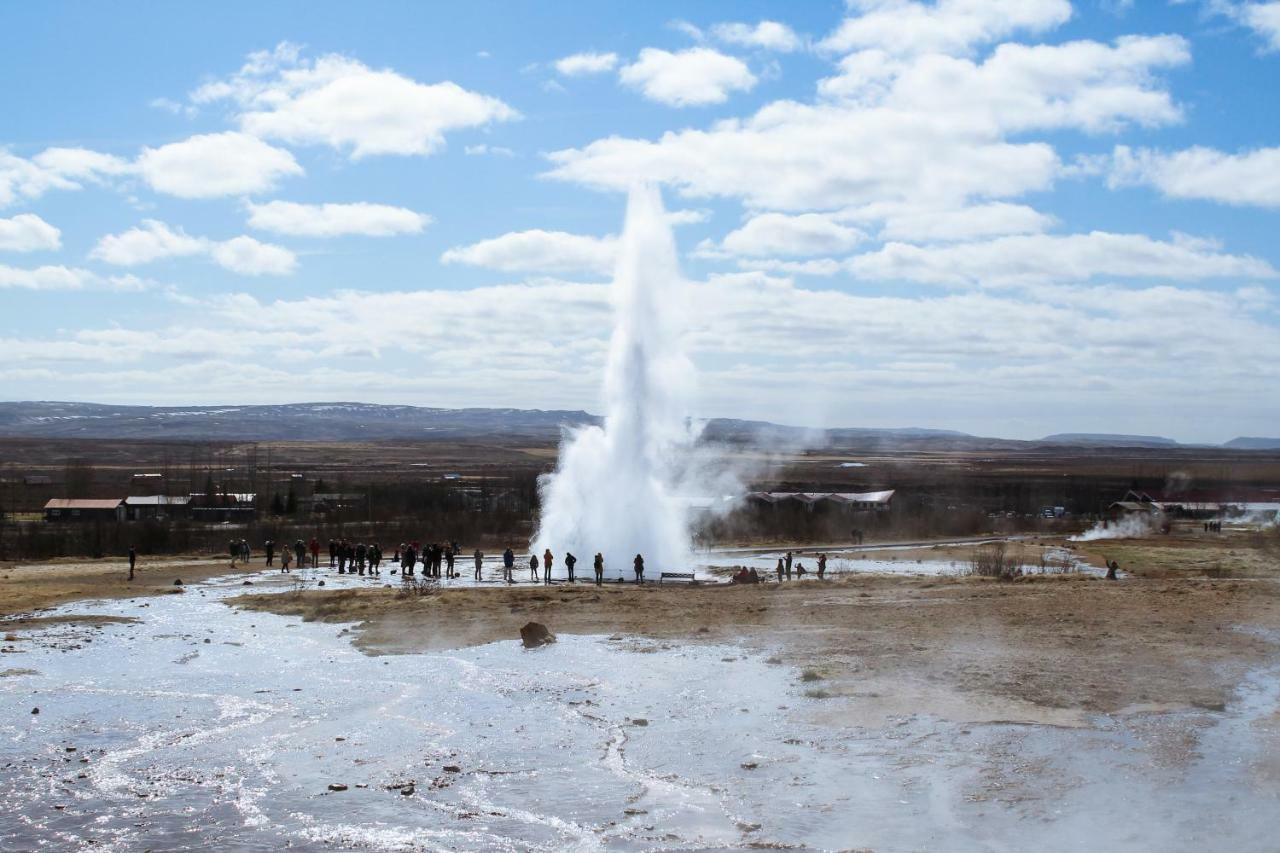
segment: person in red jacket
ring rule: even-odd
[[[318,559],[320,548],[318,540],[313,537],[309,543],[309,550],[311,555],[313,568],[318,568]]]

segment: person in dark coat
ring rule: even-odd
[[[567,578],[568,582],[573,583],[575,582],[575,576],[574,572],[577,559],[572,553],[566,552],[564,559],[567,572]]]
[[[513,582],[514,555],[511,548],[507,547],[503,554],[504,580],[509,583]]]
[[[641,554],[638,553],[633,560],[633,566],[637,584],[643,584],[644,564],[644,560]]]
[[[135,546],[131,545],[128,550],[129,571],[128,580],[131,581],[134,579],[137,554]]]
[[[603,584],[604,560],[602,554],[598,552],[594,558],[594,565],[595,582],[598,587]]]
[[[537,583],[538,575],[539,562],[536,554],[531,554],[530,557],[529,565],[531,573],[531,580]]]

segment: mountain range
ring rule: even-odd
[[[344,402],[250,405],[153,407],[69,402],[23,402],[0,402],[0,437],[223,441],[278,440],[336,441],[404,439],[462,439],[485,438],[554,440],[563,429],[600,423],[599,417],[580,410],[533,410],[502,408],[470,408],[454,409]],[[1060,433],[1032,442],[980,437],[957,431],[915,428],[889,429],[867,428],[812,429],[748,420],[714,419],[708,422],[705,435],[717,440],[810,446],[891,445],[971,449],[981,447],[1022,447],[1040,445],[1170,448],[1207,445],[1183,445],[1166,437],[1096,433]],[[1280,450],[1280,438],[1240,437],[1219,446],[1239,450]]]

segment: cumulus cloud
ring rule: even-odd
[[[295,254],[282,247],[260,242],[249,236],[240,236],[211,246],[210,253],[215,262],[227,270],[243,275],[257,276],[262,275],[288,275],[296,269],[297,263]]]
[[[26,252],[44,250],[58,250],[61,246],[61,231],[35,214],[22,214],[6,219],[0,218],[0,250],[7,251]]]
[[[448,132],[516,119],[519,113],[499,99],[474,92],[449,81],[425,85],[389,69],[375,70],[350,57],[330,53],[307,61],[296,46],[284,42],[275,51],[252,54],[236,76],[203,84],[191,94],[195,104],[230,100],[240,108],[237,118],[242,130],[251,135],[302,145],[318,144],[349,152],[353,159],[382,154],[428,155],[443,147]]]
[[[21,268],[0,264],[0,289],[13,289],[39,291],[80,290],[90,288],[123,291],[133,291],[145,289],[149,283],[131,275],[104,277],[85,269],[60,265],[46,265],[34,268]]]
[[[260,242],[248,236],[242,236],[221,242],[189,235],[180,228],[176,230],[157,220],[144,220],[142,225],[121,233],[102,237],[91,252],[90,257],[118,266],[135,266],[169,258],[199,256],[208,257],[225,269],[243,275],[284,275],[293,272],[296,267],[296,256],[285,248]]]
[[[78,190],[86,183],[100,183],[110,177],[129,173],[133,166],[127,161],[114,156],[79,148],[55,148],[49,148],[29,159],[20,157],[0,148],[0,208],[22,199],[36,199],[51,190]]]
[[[465,246],[451,248],[443,254],[441,259],[444,264],[462,264],[509,272],[582,273],[608,274],[613,268],[617,251],[617,241],[615,236],[595,237],[564,232],[534,229],[520,232],[513,232]]]
[[[1040,33],[1063,24],[1072,16],[1070,0],[940,0],[932,4],[902,0],[851,0],[848,5],[857,13],[848,17],[819,45],[824,50],[841,53],[865,49],[878,49],[897,55],[927,53],[964,54],[979,46],[1019,32]]]
[[[262,204],[248,203],[250,227],[275,233],[311,237],[334,237],[348,235],[376,236],[381,237],[422,232],[431,222],[432,217],[401,207],[361,202],[344,204],[330,203],[316,205],[282,201],[274,201]]]
[[[1189,281],[1201,279],[1232,278],[1274,279],[1277,271],[1265,260],[1246,255],[1225,254],[1213,242],[1185,237],[1162,242],[1140,234],[1118,234],[1094,231],[1086,234],[1006,236],[986,241],[930,246],[889,243],[877,250],[850,257],[845,267],[858,278],[946,285],[976,285],[1005,286],[1084,281],[1104,277]]]
[[[706,257],[739,256],[757,257],[778,256],[799,256],[844,253],[866,239],[866,235],[859,230],[835,221],[829,216],[815,213],[792,215],[777,213],[766,213],[751,217],[744,225],[726,235],[718,245],[707,242],[699,246],[699,254]]]
[[[954,208],[931,208],[908,204],[874,204],[840,212],[839,219],[861,223],[882,223],[877,237],[883,240],[928,243],[970,240],[987,237],[1045,232],[1056,223],[1055,218],[1024,205],[1001,201]]]
[[[155,148],[144,148],[137,160],[138,173],[156,191],[184,198],[209,198],[222,196],[254,194],[274,189],[281,178],[303,174],[303,170],[290,152],[270,145],[253,136],[236,131],[192,136],[185,140]]]
[[[792,29],[785,24],[776,21],[764,20],[754,25],[738,22],[728,22],[715,25],[712,29],[713,35],[720,41],[738,46],[786,53],[796,51],[802,47],[801,39]]]
[[[813,103],[774,101],[746,119],[720,121],[707,130],[691,129],[668,132],[655,141],[610,136],[579,148],[552,152],[550,176],[602,188],[622,189],[638,180],[663,181],[689,197],[738,197],[751,207],[786,211],[819,210],[891,202],[941,208],[964,206],[974,199],[1003,199],[1047,188],[1064,169],[1052,145],[1025,137],[1032,131],[1070,128],[1102,133],[1133,124],[1152,126],[1178,121],[1182,114],[1154,75],[1157,70],[1187,62],[1187,42],[1175,36],[1120,38],[1114,43],[1078,42],[1049,46],[1002,45],[981,62],[932,54],[900,61],[882,57],[851,82],[848,67],[822,84],[825,97]]]
[[[1280,208],[1280,148],[1263,148],[1233,154],[1198,146],[1175,152],[1166,152],[1117,146],[1114,152],[1113,165],[1108,181],[1110,186],[1150,185],[1171,198],[1210,200],[1228,204]]]
[[[1260,3],[1245,3],[1235,8],[1235,14],[1238,20],[1263,38],[1266,51],[1280,51],[1280,2],[1262,2]]]
[[[654,48],[643,48],[636,61],[622,68],[618,76],[623,84],[640,92],[648,99],[674,107],[700,106],[725,102],[733,91],[750,91],[758,82],[745,63],[738,59],[703,46],[675,52]]]
[[[785,278],[756,272],[715,276],[691,286],[690,347],[704,374],[703,414],[781,419],[777,412],[810,412],[805,401],[827,400],[826,421],[847,426],[895,421],[1001,433],[1006,429],[1044,435],[1098,411],[1120,411],[1140,422],[1197,438],[1280,415],[1280,334],[1256,310],[1256,295],[1195,288],[1075,286],[1046,288],[1032,301],[1016,291],[960,291],[911,296],[867,296],[831,288],[808,290]],[[0,342],[14,356],[0,367],[6,386],[74,397],[96,388],[98,397],[130,398],[144,376],[152,397],[184,401],[299,399],[302,389],[312,395],[394,402],[411,395],[443,405],[594,407],[610,329],[609,289],[603,284],[552,281],[476,288],[333,294],[274,300],[242,294],[200,299],[174,328],[87,328]],[[227,360],[223,330],[229,325],[270,336],[273,347]],[[1117,354],[1131,353],[1135,329],[1142,329],[1143,371],[1115,371]],[[376,354],[360,336],[328,336],[322,333],[340,326],[383,329]],[[494,328],[536,327],[538,335],[494,335]],[[431,345],[447,330],[450,347]]]
[[[611,52],[583,52],[564,57],[556,61],[554,65],[558,73],[564,76],[579,76],[604,73],[611,71],[615,68],[618,62],[618,54]]]

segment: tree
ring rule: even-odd
[[[85,498],[90,496],[94,478],[94,467],[84,459],[74,459],[67,462],[65,472],[65,481],[66,497],[71,498]]]
[[[291,484],[288,491],[285,503],[285,514],[292,515],[296,514],[298,505],[298,498],[294,486]]]
[[[283,500],[278,492],[274,492],[272,497],[270,507],[270,511],[272,515],[277,516],[283,515],[285,511],[285,505]]]

